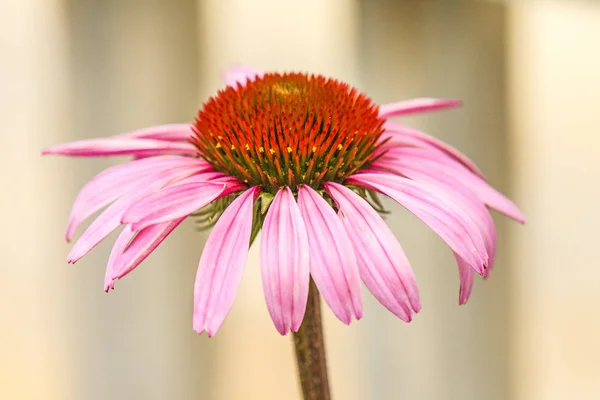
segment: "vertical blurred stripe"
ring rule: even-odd
[[[600,391],[600,322],[598,311],[600,303],[600,262],[597,254],[600,225],[598,206],[600,202],[600,74],[600,3],[596,1],[541,1],[511,2],[509,45],[510,64],[511,150],[515,164],[513,171],[517,200],[528,216],[526,229],[512,228],[511,236],[515,251],[511,260],[513,278],[512,307],[515,313],[511,365],[512,378],[515,383],[514,399],[531,400],[588,399],[597,398]]]
[[[68,374],[76,391],[72,399],[98,400],[106,398],[155,400],[196,398],[210,392],[210,343],[204,338],[200,338],[192,331],[192,291],[195,272],[204,238],[189,221],[178,228],[144,263],[125,279],[117,282],[113,291],[106,295],[101,288],[106,262],[115,234],[108,238],[73,267],[62,263],[52,266],[58,271],[68,275],[69,317],[62,328],[73,337],[72,351],[64,355],[71,364]],[[198,106],[196,4],[194,0],[151,1],[137,0],[106,1],[88,0],[70,0],[69,7],[73,97],[71,118],[73,129],[71,140],[112,135],[155,124],[191,121]],[[60,164],[70,167],[77,189],[103,168],[124,160],[63,159]],[[54,183],[68,184],[68,178],[54,177]],[[75,196],[74,190],[64,202],[68,207]],[[59,240],[62,227],[54,233]]]
[[[66,174],[65,166],[51,160],[41,160],[40,149],[52,141],[66,138],[69,127],[66,108],[68,93],[67,37],[64,8],[60,0],[14,1],[4,0],[0,6],[0,119],[2,123],[0,130],[0,181],[2,185],[0,204],[2,227],[0,233],[0,273],[3,282],[0,294],[0,399],[64,399],[68,397],[68,383],[64,372],[68,367],[64,353],[69,349],[61,328],[56,322],[64,317],[63,311],[66,298],[64,286],[54,269],[63,259],[64,249],[55,238],[62,233],[55,228],[62,225],[68,197],[64,191],[53,186],[54,177]]]
[[[474,160],[495,187],[507,193],[509,158],[506,150],[504,46],[505,24],[505,4],[501,2],[363,0],[362,5],[361,63],[365,90],[379,103],[420,96],[460,98],[464,103],[461,108],[397,119],[402,123],[416,127],[455,146]],[[423,308],[409,325],[399,321],[376,302],[370,300],[360,327],[363,337],[360,350],[365,358],[363,379],[368,382],[370,398],[435,400],[440,399],[504,400],[508,398],[507,344],[511,323],[507,310],[508,270],[506,260],[509,249],[505,245],[504,227],[510,223],[504,218],[494,215],[499,233],[499,255],[491,277],[487,282],[476,276],[472,297],[466,305],[458,306],[458,275],[455,261],[445,243],[419,220],[399,205],[389,201],[386,206],[393,212],[384,218],[403,246],[417,277]]]

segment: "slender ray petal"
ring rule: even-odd
[[[346,182],[378,191],[390,197],[402,205],[422,220],[433,230],[457,253],[479,272],[483,273],[488,261],[488,257],[484,242],[478,228],[468,215],[455,203],[455,197],[433,185],[423,182],[417,183],[409,179],[385,173],[361,173],[348,178]]]
[[[125,211],[148,195],[156,191],[169,184],[193,175],[198,172],[198,166],[183,166],[182,167],[174,168],[156,175],[142,179],[133,187],[129,193],[122,197],[112,204],[101,214],[94,221],[82,235],[73,247],[67,258],[68,262],[74,263],[94,247],[110,233],[119,226],[122,216]]]
[[[254,199],[259,190],[256,186],[247,190],[229,205],[217,222],[207,241],[199,263],[194,289],[194,310],[193,327],[199,334],[206,330],[209,336],[213,336],[221,326],[233,303],[240,282],[247,257],[252,225]]]
[[[480,198],[477,198],[476,194],[473,190],[473,185],[469,185],[469,180],[464,180],[445,173],[448,171],[438,171],[435,169],[423,168],[413,168],[415,165],[420,166],[420,162],[404,165],[397,171],[402,175],[414,180],[433,183],[442,186],[446,190],[452,192],[454,197],[458,197],[464,205],[463,209],[476,224],[480,231],[484,240],[489,258],[488,265],[484,273],[485,278],[489,277],[490,272],[494,265],[496,250],[497,236],[493,220],[491,216]]]
[[[77,228],[83,221],[96,212],[130,191],[141,179],[163,172],[172,168],[178,168],[182,166],[197,166],[199,171],[211,170],[212,168],[209,164],[202,160],[195,158],[176,156],[162,156],[133,161],[110,168],[97,175],[79,192],[71,211],[65,236],[67,241],[71,240]]]
[[[116,259],[111,278],[113,280],[122,278],[134,269],[152,253],[166,238],[185,218],[184,217],[150,226],[138,232],[124,252]]]
[[[407,135],[402,135],[395,132],[390,131],[386,130],[380,136],[378,141],[379,143],[379,147],[374,154],[374,158],[379,155],[383,153],[388,153],[400,147],[432,147],[421,139]],[[443,151],[439,150],[440,154],[445,155]]]
[[[421,307],[417,285],[414,273],[402,248],[392,232],[381,218],[365,200],[351,190],[337,183],[329,182],[324,186],[339,207],[339,215],[345,226],[355,251],[361,276],[366,285],[376,298],[389,310],[403,320],[409,322],[412,318],[412,312],[418,312]]]
[[[386,137],[391,134],[392,139],[389,143],[397,143],[402,145],[402,142],[410,141],[422,144],[415,147],[423,147],[437,150],[438,152],[456,160],[476,174],[485,179],[484,175],[474,162],[464,154],[457,149],[450,145],[428,134],[411,127],[388,121],[384,125]]]
[[[407,168],[403,168],[401,172],[403,175],[415,180],[429,182],[440,185],[450,192],[461,201],[464,205],[463,209],[475,223],[478,227],[484,240],[489,258],[488,265],[484,272],[484,278],[488,278],[495,262],[496,249],[497,243],[497,235],[493,220],[489,212],[481,200],[477,198],[475,194],[472,190],[472,186],[468,186],[468,182],[463,181],[456,179],[444,179],[443,175],[434,171],[418,170]],[[466,291],[461,284],[461,304],[467,301],[470,290]],[[459,266],[459,272],[462,267],[460,256],[456,255]],[[462,270],[461,277],[464,272]]]
[[[280,334],[285,335],[291,330],[295,332],[299,329],[305,312],[308,294],[309,282],[309,259],[308,238],[305,226],[298,206],[290,189],[286,187],[279,190],[271,204],[262,227],[261,260],[263,288],[269,312],[276,328]]]
[[[136,231],[141,230],[149,226],[179,218],[186,217],[216,199],[223,196],[226,185],[224,184],[207,182],[199,182],[197,183],[192,183],[173,185],[165,188],[148,196],[132,206],[122,216],[121,223],[131,223]]]
[[[357,262],[350,239],[342,223],[330,205],[313,189],[305,185],[300,185],[298,192],[298,204],[308,232],[310,259],[310,272],[325,302],[329,305],[336,317],[346,324],[350,323],[352,318],[361,319],[363,312],[363,308],[360,279]]]
[[[197,150],[195,146],[190,143],[147,139],[141,139],[122,137],[91,139],[67,143],[47,148],[42,151],[43,155],[56,154],[77,157],[93,157],[116,156],[130,155],[135,156],[144,156],[153,155],[157,153],[191,155],[197,154]]]
[[[436,179],[439,182],[443,182],[451,186],[458,184],[466,186],[483,202],[490,207],[519,222],[524,223],[525,217],[515,204],[502,194],[496,190],[478,176],[474,174],[462,165],[454,160],[438,156],[436,153],[427,149],[411,148],[399,148],[390,153],[390,157],[385,157],[377,161],[376,165],[388,165],[399,171],[409,170],[429,175]]]
[[[224,82],[228,86],[234,86],[234,87],[238,84],[245,85],[248,80],[253,80],[258,76],[262,76],[261,72],[251,67],[247,66],[240,65],[235,67],[230,68],[224,72],[223,77]]]
[[[131,225],[125,225],[123,229],[117,238],[112,248],[107,265],[104,283],[104,291],[107,292],[111,289],[114,289],[114,277],[118,271],[117,261],[122,255],[128,245],[137,232],[131,229]]]
[[[468,300],[471,294],[474,281],[474,271],[460,256],[455,253],[456,258],[458,266],[460,280],[459,303],[460,305],[464,305]]]
[[[426,168],[419,168],[420,164],[418,160],[411,160],[407,157],[402,160],[404,162],[401,168],[396,169],[398,173],[411,179],[416,181],[432,183],[442,187],[460,200],[464,210],[478,227],[481,233],[485,243],[489,258],[489,263],[488,268],[492,266],[496,250],[496,233],[493,221],[482,200],[476,196],[476,193],[472,190],[473,186],[469,184],[469,180],[462,180],[451,175],[447,175],[440,171],[433,170]]]
[[[192,124],[188,123],[183,123],[179,124],[169,124],[149,127],[140,129],[118,136],[120,138],[126,138],[149,139],[168,141],[177,141],[186,142],[193,135]]]
[[[419,98],[408,100],[398,102],[381,105],[379,109],[379,118],[389,118],[397,116],[405,115],[449,108],[460,106],[463,103],[459,100],[451,99]]]

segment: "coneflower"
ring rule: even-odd
[[[448,244],[457,258],[461,284],[459,303],[464,304],[470,295],[474,272],[487,276],[493,264],[496,250],[496,232],[488,208],[493,208],[522,223],[525,217],[512,202],[491,187],[471,161],[450,146],[418,130],[388,121],[392,117],[458,106],[459,100],[417,99],[378,106],[365,95],[345,83],[318,75],[298,73],[259,73],[242,66],[226,73],[227,86],[204,104],[193,123],[156,126],[105,139],[86,140],[47,148],[42,153],[86,157],[132,155],[134,160],[112,167],[93,178],[79,193],[70,216],[66,236],[70,241],[81,222],[102,208],[107,207],[85,231],[69,253],[68,262],[76,262],[114,230],[123,225],[107,263],[105,291],[140,264],[185,218],[192,216],[212,229],[200,259],[194,290],[193,329],[215,335],[232,306],[252,241],[262,229],[260,253],[263,285],[267,306],[276,329],[283,335],[301,328],[312,281],[337,318],[347,324],[363,315],[361,280],[385,308],[407,323],[421,307],[414,274],[402,248],[379,214],[384,211],[379,194],[392,198],[422,220]]]

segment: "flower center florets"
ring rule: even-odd
[[[342,182],[345,178],[368,165],[377,146],[377,141],[383,130],[383,120],[378,117],[378,109],[369,98],[344,83],[317,75],[294,73],[279,74],[269,73],[246,84],[226,88],[210,99],[199,112],[194,125],[195,134],[192,139],[202,157],[212,164],[214,168],[249,184],[262,186],[265,191],[275,193],[279,187],[288,186],[295,190],[299,184],[306,184],[316,189],[325,181]]]

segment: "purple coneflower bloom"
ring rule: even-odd
[[[473,163],[454,148],[416,129],[390,122],[388,118],[457,106],[458,100],[417,99],[379,106],[345,83],[319,76],[296,73],[259,73],[245,67],[232,69],[225,75],[227,87],[206,102],[193,123],[156,126],[105,139],[86,140],[46,148],[43,153],[86,157],[128,155],[135,159],[108,169],[93,178],[79,193],[69,218],[66,239],[70,241],[80,223],[97,211],[106,208],[83,233],[68,255],[68,262],[75,263],[120,225],[124,225],[108,259],[105,282],[106,292],[144,260],[186,217],[193,216],[213,228],[200,259],[194,290],[193,329],[215,335],[233,304],[251,243],[262,229],[261,258],[263,287],[268,309],[277,330],[282,334],[298,330],[303,319],[311,277],[334,314],[346,324],[363,316],[361,280],[385,308],[407,323],[421,308],[415,276],[399,243],[380,216],[383,210],[377,194],[391,197],[422,220],[448,244],[457,258],[461,284],[459,303],[464,304],[471,293],[474,271],[487,277],[495,259],[496,233],[488,207],[524,223],[524,217],[513,203],[490,186]]]

